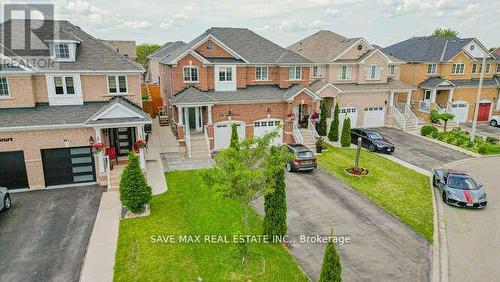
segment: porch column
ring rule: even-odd
[[[138,140],[145,140],[144,126],[142,125],[137,125],[136,128],[136,132],[137,136],[136,136]],[[142,148],[140,149],[139,150],[139,157],[140,165],[141,169],[145,170],[146,167],[144,149]]]
[[[406,103],[408,106],[408,108],[411,104],[411,102],[412,90],[409,90],[407,94]]]
[[[200,131],[201,128],[200,123],[200,107],[196,107],[195,110],[195,123],[196,131]]]
[[[207,115],[208,117],[208,121],[207,121],[209,125],[212,124],[212,105],[208,105],[207,107],[208,111]]]
[[[97,155],[98,164],[99,170],[100,173],[105,172],[104,161],[104,153],[102,149]],[[99,128],[94,128],[95,134],[95,142],[98,143],[102,142],[101,135],[101,129]]]
[[[394,97],[395,93],[394,91],[390,91],[389,104],[389,106],[394,106]]]
[[[178,112],[178,125],[181,126],[183,125],[183,118],[182,111],[182,107],[177,106]]]
[[[431,103],[435,103],[436,101],[437,89],[435,88],[431,90],[431,94],[430,101]]]
[[[448,103],[452,103],[454,91],[454,88],[452,88],[449,90],[448,97]]]

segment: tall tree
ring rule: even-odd
[[[326,102],[327,101],[323,100],[320,105],[320,111],[321,111],[319,124],[317,130],[318,134],[321,136],[325,136],[327,133],[327,120],[326,122],[327,115],[327,111],[328,111],[327,107]]]
[[[330,240],[329,240],[325,249],[324,258],[322,267],[319,282],[338,282],[342,281],[341,275],[342,271],[342,268],[339,255],[337,253],[334,243]]]
[[[144,68],[145,72],[143,74],[143,81],[145,78],[145,76],[149,69],[149,60],[147,57],[161,47],[160,45],[156,44],[141,44],[136,46],[137,59],[135,60]]]
[[[341,146],[344,147],[349,147],[351,143],[351,138],[350,133],[351,129],[350,118],[348,117],[346,117],[343,122],[342,132],[341,137]]]
[[[454,37],[458,36],[459,33],[457,31],[453,30],[450,28],[436,28],[433,33],[432,35],[434,36],[443,37]]]
[[[334,113],[333,120],[330,125],[330,130],[328,134],[328,137],[330,141],[337,142],[339,139],[339,111],[340,113],[339,107],[337,102],[334,109]]]
[[[236,123],[232,123],[231,128],[230,146],[230,147],[235,149],[238,150],[239,148],[239,139],[237,130],[237,126]]]
[[[284,168],[288,160],[286,149],[273,146],[270,151],[270,154],[266,161],[266,181],[268,193],[265,196],[264,206],[265,212],[263,223],[263,234],[268,236],[273,239],[282,238],[286,235],[287,229],[287,216],[286,195],[285,172]]]
[[[139,158],[134,152],[130,152],[128,156],[128,162],[122,173],[119,185],[120,199],[123,205],[129,210],[134,213],[140,212],[144,207],[144,206],[150,202],[152,195],[152,189],[148,184],[139,164]]]

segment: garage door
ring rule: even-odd
[[[457,101],[452,103],[451,113],[455,115],[454,121],[459,122],[466,122],[468,117],[469,106],[467,102],[463,101]]]
[[[385,122],[385,112],[383,107],[368,107],[364,109],[364,117],[363,126],[364,128],[377,127],[383,127]]]
[[[357,109],[354,107],[342,107],[344,108],[340,108],[339,119],[340,123],[339,126],[340,130],[341,130],[343,126],[343,122],[346,117],[349,117],[351,121],[351,128],[357,127]]]
[[[488,121],[489,119],[490,113],[491,103],[481,103],[479,104],[478,115],[478,121]]]
[[[268,133],[273,131],[278,130],[278,136],[272,139],[270,143],[272,145],[278,145],[282,144],[283,128],[278,129],[279,125],[281,125],[283,121],[279,120],[262,120],[258,121],[254,121],[254,136],[259,137],[261,137]]]
[[[63,185],[92,182],[96,182],[94,161],[91,148],[89,147],[75,147],[73,148],[48,149],[42,150],[42,159],[46,186]]]
[[[232,122],[222,122],[224,123],[219,123],[215,124],[214,136],[215,150],[220,150],[229,147],[230,143]],[[245,127],[244,123],[240,122],[233,122],[236,123],[238,135],[240,139],[241,140],[245,138]]]
[[[15,189],[28,188],[29,185],[28,182],[25,163],[24,155],[23,151],[14,151],[10,152],[0,152],[0,186],[5,187],[9,189]]]

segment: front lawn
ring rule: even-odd
[[[340,148],[328,146],[328,150],[317,157],[319,165],[327,170],[338,178],[342,180],[368,198],[373,201],[420,233],[430,242],[432,242],[433,230],[433,211],[431,190],[428,177],[407,168],[376,154],[362,150],[361,155],[360,166],[369,170],[369,175],[364,177],[355,177],[348,175],[344,169],[353,165],[356,153],[356,149],[346,148]]]
[[[202,235],[202,240],[205,235],[234,235],[236,230],[241,230],[241,219],[243,208],[238,202],[221,198],[207,187],[193,170],[167,173],[168,192],[153,197],[151,204],[151,216],[143,218],[122,220],[120,224],[119,237],[114,274],[114,281],[198,281],[199,277],[205,281],[308,281],[292,255],[280,244],[249,243],[249,260],[242,266],[237,244],[215,243],[152,243],[151,235],[157,242],[158,235]],[[260,234],[262,220],[252,209],[249,216],[249,229],[252,234]]]

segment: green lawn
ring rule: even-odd
[[[178,234],[179,235],[233,235],[240,227],[243,207],[235,201],[220,198],[204,184],[194,171],[167,173],[168,192],[153,197],[151,204],[152,215],[144,218],[122,220],[120,224],[118,247],[114,272],[114,281],[197,281],[199,276],[205,281],[307,281],[307,279],[291,255],[281,244],[249,244],[249,261],[242,267],[237,244],[220,244],[152,243],[151,236]],[[249,219],[251,234],[260,234],[261,226],[261,219],[252,209]]]
[[[428,177],[400,165],[376,154],[362,150],[361,155],[360,166],[366,168],[370,171],[370,175],[361,178],[348,175],[344,169],[353,165],[356,153],[356,149],[346,148],[334,148],[329,146],[327,151],[318,156],[319,165],[327,170],[338,178],[342,180],[358,191],[369,199],[381,206],[387,211],[394,215],[426,237],[429,242],[432,242],[433,230],[433,211],[431,190]]]

